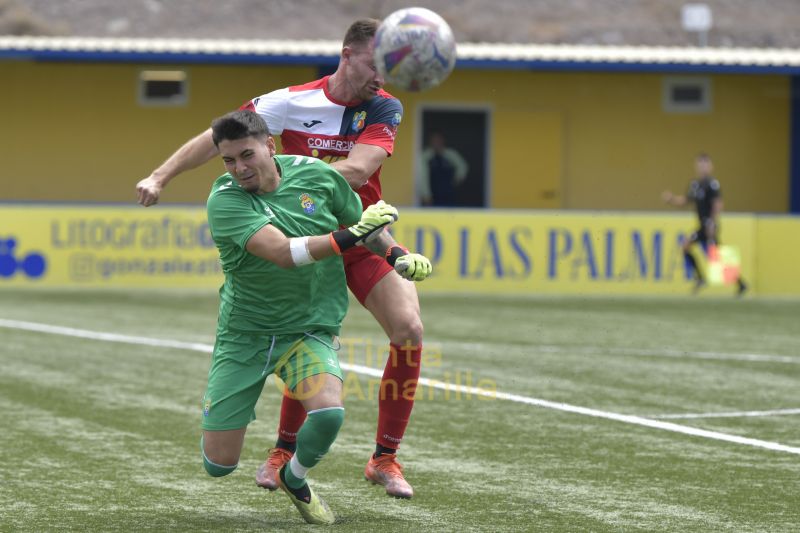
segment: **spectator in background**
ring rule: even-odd
[[[456,205],[456,189],[465,179],[468,172],[468,165],[463,157],[455,150],[446,146],[445,136],[440,131],[433,131],[430,136],[428,146],[423,152],[418,177],[418,191],[422,205],[437,207],[452,207]]]
[[[677,195],[665,190],[662,194],[662,199],[668,204],[679,207],[683,207],[690,203],[694,203],[699,221],[699,227],[683,242],[683,252],[686,259],[693,269],[695,280],[695,293],[707,284],[705,277],[698,267],[698,263],[691,250],[694,244],[699,243],[705,252],[719,244],[719,220],[723,206],[720,182],[712,176],[713,164],[709,154],[699,153],[695,160],[695,179],[690,182],[686,195]],[[741,295],[746,291],[747,286],[740,276],[737,280],[737,294]]]

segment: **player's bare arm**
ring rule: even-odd
[[[669,191],[664,191],[661,196],[663,201],[668,204],[678,207],[682,207],[687,204],[687,200],[686,196],[682,195],[676,195]]]
[[[382,201],[368,207],[362,214],[359,222],[347,228],[335,231],[325,235],[290,238],[277,228],[269,223],[256,232],[247,242],[246,249],[251,254],[271,262],[283,268],[291,268],[311,263],[335,255],[339,255],[346,250],[355,246],[368,245],[385,233],[385,228],[399,219],[396,208]]]
[[[331,165],[343,175],[353,190],[357,190],[365,184],[369,178],[382,164],[388,155],[384,149],[378,146],[363,143],[361,144],[356,144],[350,152],[347,158],[332,163]]]
[[[247,242],[246,248],[249,253],[276,264],[283,268],[292,268],[297,266],[292,256],[291,241],[282,231],[272,225],[268,224],[255,233]],[[337,254],[329,239],[326,235],[307,237],[307,242],[303,244],[307,247],[307,251],[315,261]]]
[[[212,140],[211,128],[191,139],[182,146],[146,178],[138,182],[136,187],[138,203],[146,207],[150,206],[158,202],[161,192],[168,182],[182,173],[200,166],[215,157],[219,153]]]

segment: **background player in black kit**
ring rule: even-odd
[[[691,181],[686,195],[676,195],[669,191],[662,193],[663,200],[670,205],[682,207],[691,202],[695,204],[700,226],[683,244],[684,255],[693,269],[695,280],[695,292],[705,285],[706,281],[691,250],[694,244],[699,243],[706,252],[709,246],[718,246],[719,220],[722,209],[722,197],[719,181],[712,177],[713,165],[712,160],[708,154],[702,153],[695,158],[695,166],[696,178]],[[737,280],[737,294],[741,295],[748,288],[740,276]]]

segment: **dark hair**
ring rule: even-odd
[[[217,147],[222,140],[237,140],[249,137],[264,138],[270,135],[267,125],[263,118],[255,112],[247,110],[239,110],[227,114],[214,120],[211,125],[213,142]]]
[[[368,44],[372,41],[381,22],[380,20],[369,18],[357,20],[351,24],[346,33],[343,42],[343,46],[362,45]]]

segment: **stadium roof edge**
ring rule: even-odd
[[[459,43],[458,48],[458,68],[533,70],[669,71],[800,74],[800,49],[663,47],[554,44]],[[342,42],[329,40],[244,40],[60,37],[18,36],[0,36],[0,60],[69,61],[86,62],[218,63],[263,64],[336,65]]]

